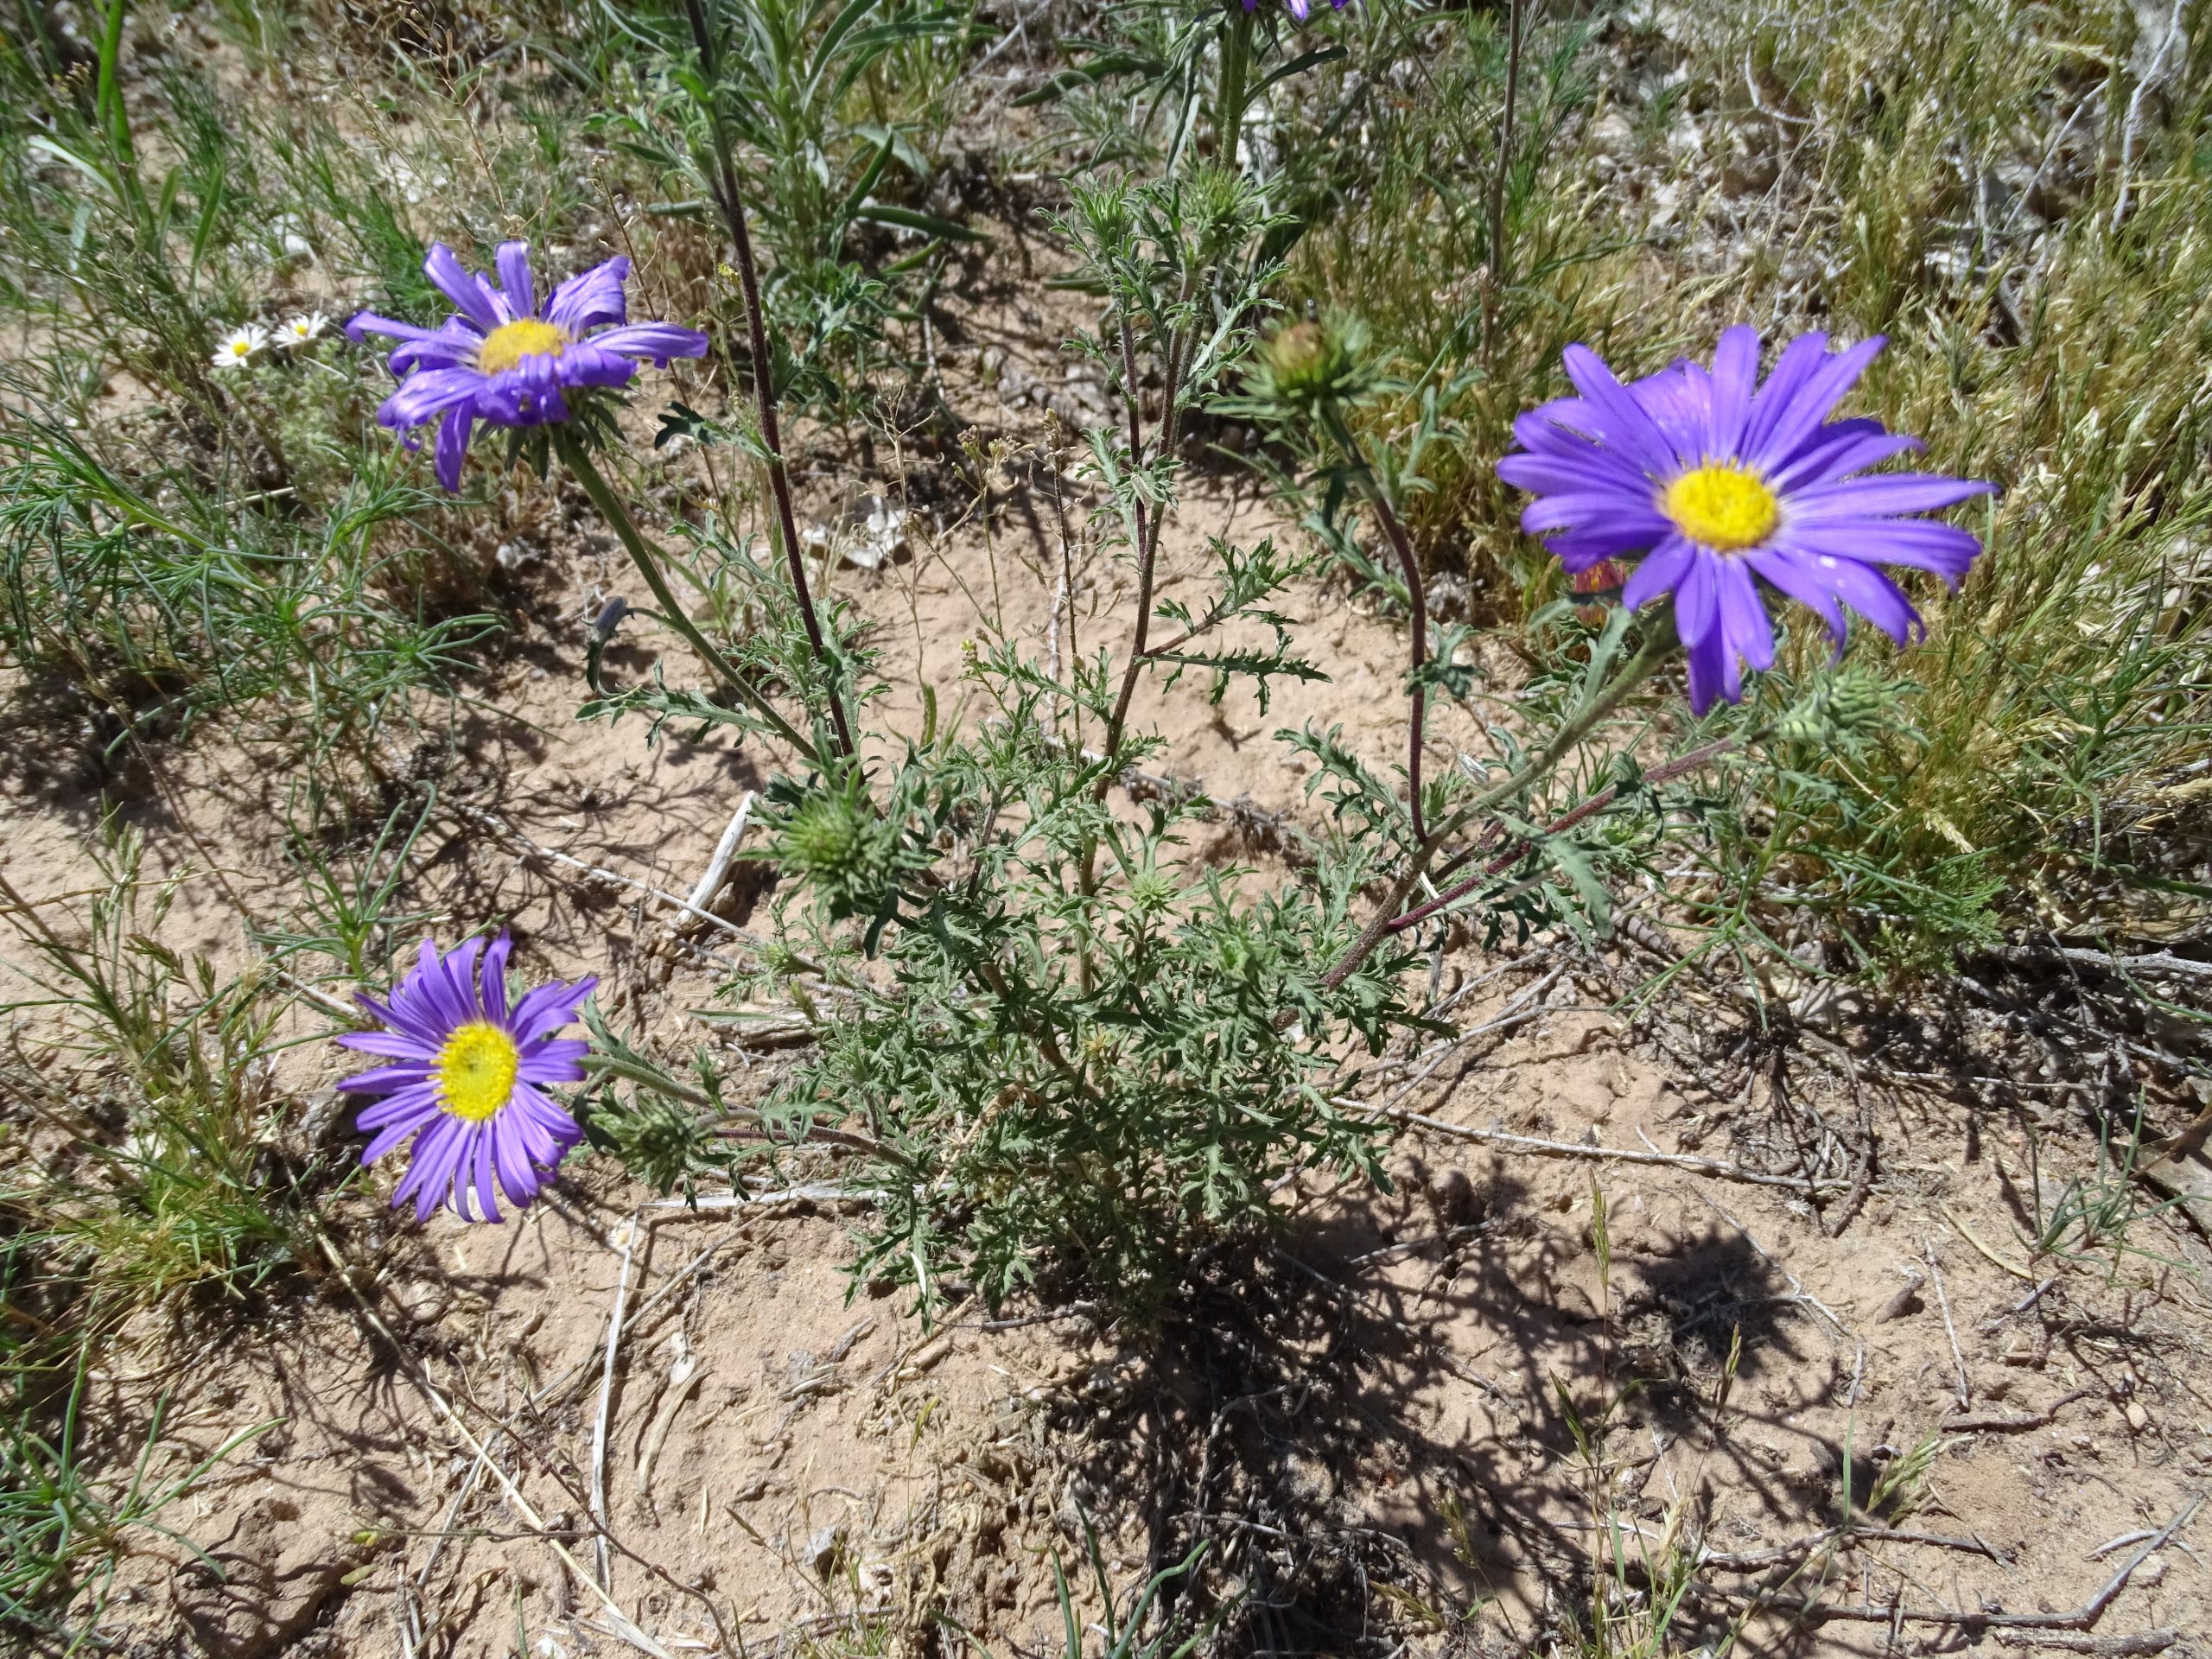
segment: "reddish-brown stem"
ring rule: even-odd
[[[1425,689],[1417,679],[1426,662],[1426,608],[1424,580],[1407,531],[1388,499],[1341,415],[1331,409],[1324,417],[1332,436],[1353,470],[1399,563],[1409,599],[1409,689],[1408,793],[1413,835],[1416,842],[1426,839],[1422,797],[1422,759],[1425,719]]]
[[[1471,892],[1483,881],[1503,873],[1524,855],[1533,843],[1517,839],[1505,852],[1487,861],[1483,869],[1423,905],[1389,923],[1388,931],[1395,932],[1413,927]],[[1731,738],[1705,745],[1643,774],[1643,782],[1657,785],[1698,769],[1714,760],[1741,747],[1743,739]],[[1618,798],[1619,785],[1606,786],[1544,826],[1541,833],[1547,836],[1563,833],[1609,806]],[[1455,860],[1446,871],[1462,862]]]
[[[1392,931],[1391,926],[1444,842],[1505,801],[1516,798],[1551,771],[1564,755],[1620,706],[1678,646],[1669,616],[1652,630],[1645,643],[1607,683],[1597,690],[1517,772],[1480,792],[1422,840],[1406,868],[1354,943],[1322,976],[1321,988],[1332,991],[1341,985]]]
[[[746,310],[758,414],[770,480],[790,577],[814,658],[824,672],[832,722],[841,753],[849,758],[856,750],[807,580],[779,433],[773,374],[756,267],[730,142],[721,112],[717,48],[702,0],[685,0],[703,77],[715,169],[711,188],[732,239]]]

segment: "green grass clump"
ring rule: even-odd
[[[205,958],[185,959],[156,937],[177,886],[145,876],[138,838],[117,831],[102,887],[85,903],[80,930],[55,905],[34,903],[0,875],[0,918],[14,939],[13,964],[37,992],[0,1007],[12,1033],[3,1065],[10,1116],[3,1201],[23,1236],[40,1240],[49,1267],[80,1301],[73,1316],[79,1329],[97,1330],[195,1287],[240,1299],[308,1257],[312,1229],[306,1198],[329,1173],[285,1145],[285,1120],[296,1103],[275,1082],[273,1061],[287,1001],[260,970],[226,981]]]

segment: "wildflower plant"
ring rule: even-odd
[[[1226,0],[1193,5],[1189,0],[1123,0],[1099,10],[1100,34],[1061,41],[1070,63],[1024,102],[1057,102],[1070,136],[1092,162],[1154,163],[1172,173],[1196,152],[1209,149],[1217,165],[1256,172],[1268,170],[1245,152],[1247,121],[1275,88],[1323,63],[1344,56],[1342,45],[1303,33],[1317,18],[1312,0],[1284,0],[1281,9],[1260,0]],[[1330,10],[1342,11],[1351,0],[1330,0]]]
[[[268,331],[258,324],[247,323],[230,330],[212,353],[211,366],[218,370],[231,371],[247,368],[268,349],[270,344]]]
[[[1832,354],[1824,334],[1806,334],[1790,341],[1762,385],[1757,332],[1741,326],[1723,333],[1711,371],[1686,361],[1624,387],[1586,346],[1570,346],[1564,363],[1579,396],[1547,404],[1515,424],[1522,448],[1499,462],[1500,477],[1539,496],[1521,517],[1574,574],[1637,555],[1622,600],[1632,610],[1671,595],[1677,629],[1687,649],[1690,705],[1702,715],[1717,698],[1740,701],[1744,663],[1764,670],[1775,663],[1774,627],[1758,591],[1763,584],[1812,608],[1824,621],[1840,655],[1850,608],[1902,644],[1923,629],[1917,611],[1878,565],[1930,570],[1955,590],[1981,546],[1971,531],[1917,516],[1991,493],[1988,483],[1925,474],[1855,474],[1923,445],[1867,419],[1827,419],[1885,343],[1879,336]]]
[[[504,932],[488,944],[479,938],[443,954],[424,939],[416,967],[382,1001],[363,992],[358,1000],[385,1029],[341,1034],[338,1043],[388,1062],[344,1081],[344,1091],[378,1097],[359,1115],[359,1128],[374,1135],[361,1154],[364,1165],[410,1145],[409,1171],[394,1191],[395,1205],[414,1196],[419,1221],[446,1204],[465,1220],[499,1222],[500,1192],[517,1207],[529,1204],[584,1133],[546,1090],[583,1078],[587,1042],[558,1036],[596,985],[595,978],[542,985],[510,1001],[505,970],[512,944]]]
[[[1216,543],[1206,600],[1171,602],[1156,591],[1161,536],[1176,500],[1185,417],[1243,369],[1269,264],[1258,251],[1270,221],[1247,183],[1202,167],[1160,184],[1084,183],[1058,227],[1101,306],[1099,327],[1075,342],[1122,388],[1161,387],[1157,419],[1125,395],[1123,417],[1084,434],[1078,466],[1108,504],[1093,530],[1131,566],[1138,603],[1124,642],[1062,664],[995,631],[963,651],[963,721],[861,746],[874,763],[818,742],[810,772],[776,781],[766,805],[771,856],[802,891],[781,907],[784,938],[762,975],[818,1013],[818,1043],[761,1104],[771,1128],[793,1140],[834,1125],[864,1131],[880,1171],[859,1270],[904,1281],[933,1301],[950,1280],[996,1303],[1039,1276],[1071,1273],[1118,1301],[1141,1306],[1161,1293],[1200,1243],[1265,1217],[1281,1179],[1312,1166],[1376,1176],[1374,1125],[1334,1104],[1325,1086],[1344,1044],[1377,1047],[1414,1016],[1396,981],[1403,953],[1376,950],[1345,966],[1372,849],[1332,842],[1307,881],[1270,891],[1243,869],[1193,867],[1183,845],[1205,803],[1156,800],[1127,811],[1116,789],[1159,746],[1142,721],[1138,696],[1187,672],[1265,690],[1284,677],[1319,677],[1288,645],[1274,602],[1305,567],[1273,549]],[[1223,636],[1255,621],[1276,638],[1274,650],[1232,648]],[[823,681],[810,683],[810,724],[827,734]],[[785,658],[804,653],[798,620],[785,616]],[[665,713],[716,716],[663,698]]]

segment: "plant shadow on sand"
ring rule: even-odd
[[[1793,1421],[1811,1369],[1841,1398],[1852,1382],[1848,1344],[1829,1360],[1834,1336],[1754,1243],[1719,1220],[1664,1257],[1614,1259],[1610,1315],[1600,1307],[1586,1198],[1565,1217],[1560,1201],[1494,1163],[1478,1180],[1457,1171],[1405,1189],[1393,1223],[1389,1199],[1351,1207],[1269,1242],[1220,1252],[1195,1272],[1109,1398],[1078,1400],[1065,1431],[1089,1438],[1073,1489],[1079,1504],[1149,1517],[1141,1544],[1122,1549],[1147,1575],[1212,1540],[1207,1571],[1163,1592],[1193,1621],[1224,1613],[1225,1651],[1281,1654],[1393,1652],[1409,1619],[1439,1635],[1466,1634],[1488,1603],[1524,1641],[1588,1611],[1593,1458],[1601,1468],[1607,1513],[1657,1516],[1672,1473],[1654,1483],[1664,1452],[1688,1445],[1708,1472],[1688,1497],[1700,1519],[1719,1488],[1815,1529],[1839,1519],[1846,1447]],[[1791,1470],[1777,1469],[1769,1446],[1794,1443]],[[1591,1457],[1578,1452],[1576,1419],[1593,1440]]]

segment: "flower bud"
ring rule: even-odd
[[[1284,327],[1262,346],[1251,391],[1282,416],[1313,413],[1327,405],[1354,402],[1366,391],[1373,378],[1365,362],[1366,330],[1354,321],[1327,321],[1308,319]]]

